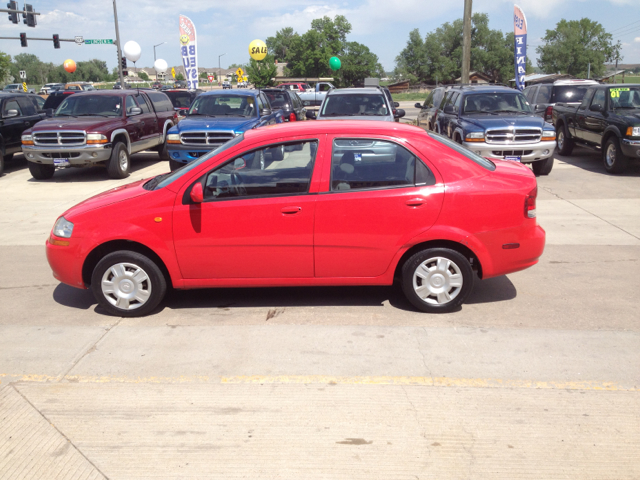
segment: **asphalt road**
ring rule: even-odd
[[[19,156],[0,180],[3,201],[0,205],[0,479],[248,478],[367,479],[639,479],[640,468],[640,162],[622,176],[606,175],[597,154],[577,148],[575,157],[557,159],[551,175],[539,178],[538,219],[547,232],[547,247],[539,264],[525,271],[477,283],[471,298],[459,311],[442,316],[415,312],[396,288],[287,288],[206,290],[172,293],[159,313],[139,320],[106,316],[88,292],[61,285],[52,277],[44,256],[44,242],[57,216],[78,201],[114,186],[169,170],[153,153],[133,156],[134,174],[125,181],[106,180],[106,172],[98,168],[58,172],[52,181],[33,181]]]

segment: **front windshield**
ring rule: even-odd
[[[242,134],[225,143],[215,149],[200,157],[196,160],[187,164],[171,173],[156,177],[145,184],[145,186],[150,190],[156,190],[164,187],[170,184],[179,178],[213,157],[238,144],[244,140],[244,134]]]
[[[609,89],[610,100],[610,110],[623,109],[640,109],[640,87],[637,86],[633,87],[617,87]]]
[[[334,116],[387,116],[389,113],[383,94],[340,94],[338,95],[332,95],[328,96],[325,102],[321,116],[329,117]]]
[[[482,93],[466,95],[463,102],[463,112],[468,114],[477,113],[532,113],[531,108],[525,96],[518,92],[500,92],[498,93]]]
[[[189,111],[189,115],[220,116],[253,117],[257,116],[257,110],[255,107],[255,100],[253,96],[245,95],[231,95],[227,96],[217,95],[200,95],[194,102]]]
[[[107,116],[118,117],[122,116],[122,98],[118,96],[98,95],[88,95],[76,94],[65,99],[55,112],[55,116]]]

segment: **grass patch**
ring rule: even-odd
[[[425,92],[423,93],[402,93],[392,94],[393,100],[398,102],[403,101],[410,101],[423,102],[427,97],[429,93]]]

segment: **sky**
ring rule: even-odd
[[[365,44],[376,54],[387,71],[395,68],[395,58],[406,44],[409,32],[417,27],[423,37],[443,24],[462,17],[464,0],[351,0],[332,3],[312,0],[237,0],[229,1],[201,0],[117,0],[120,33],[123,44],[130,40],[138,42],[143,49],[137,67],[152,67],[154,59],[153,45],[162,44],[156,48],[157,58],[163,58],[170,65],[180,65],[178,18],[180,14],[188,15],[197,27],[199,67],[217,67],[220,54],[221,67],[226,68],[232,63],[241,64],[249,61],[248,46],[253,39],[265,39],[284,27],[292,27],[299,33],[307,32],[313,19],[340,14],[346,16],[353,28],[348,40]],[[535,57],[535,47],[542,43],[541,38],[562,19],[575,20],[585,17],[598,21],[623,44],[623,63],[640,63],[640,2],[636,0],[517,0],[519,6],[524,10],[528,24],[529,57]],[[37,27],[30,28],[21,23],[13,25],[4,15],[0,16],[0,36],[19,36],[19,32],[26,32],[27,36],[48,38],[57,33],[64,39],[79,35],[87,39],[115,39],[113,0],[30,0],[34,10],[41,13]],[[63,42],[59,50],[54,49],[52,41],[30,41],[28,48],[21,48],[19,40],[0,40],[0,50],[9,54],[32,53],[44,61],[61,64],[68,58],[78,61],[96,58],[107,61],[110,70],[116,65],[116,48],[106,45],[80,45]],[[488,13],[491,28],[506,31],[513,31],[513,0],[473,0],[473,12]],[[23,7],[24,0],[19,0],[19,8]]]

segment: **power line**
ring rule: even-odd
[[[623,30],[630,26],[634,25],[635,24],[640,23],[640,19],[622,27],[620,27],[609,32],[608,33],[612,34],[621,30]]]

